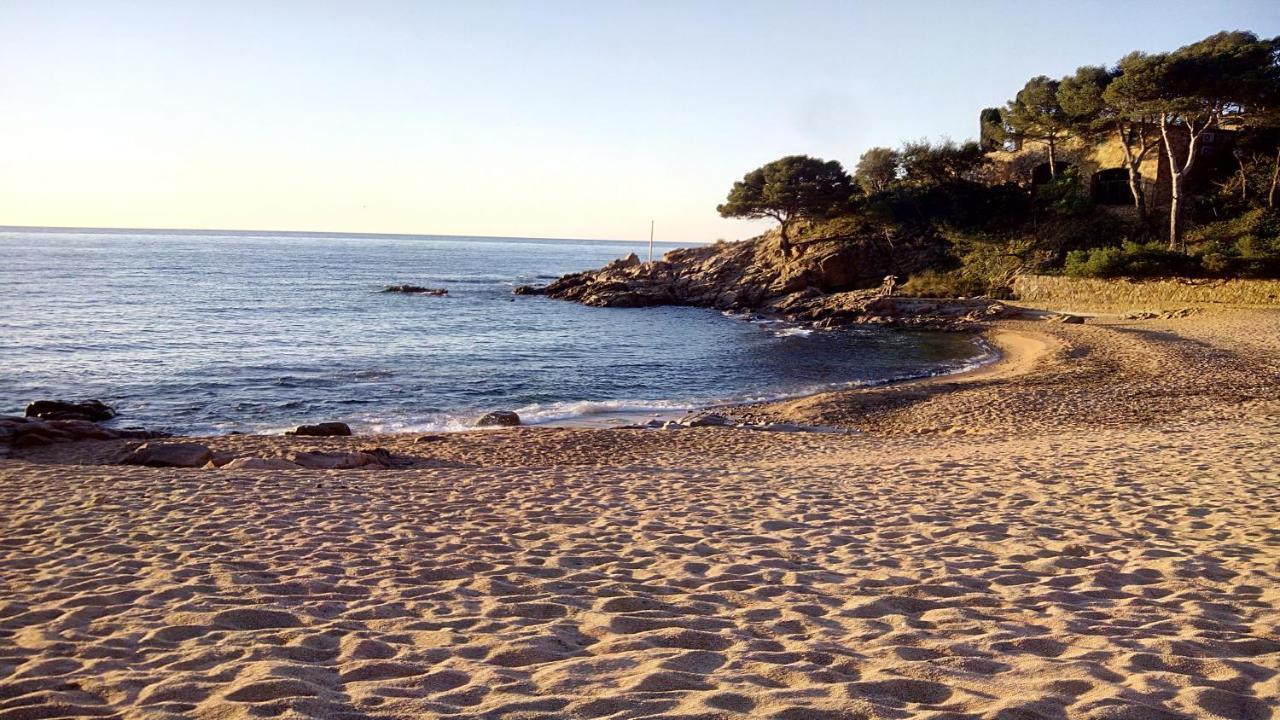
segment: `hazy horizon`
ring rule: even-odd
[[[1181,7],[1156,2],[1051,4],[919,2],[888,7],[817,1],[777,7],[765,2],[604,4],[499,2],[467,7],[388,1],[362,4],[282,2],[266,7],[240,1],[200,7],[152,2],[0,2],[0,93],[8,102],[0,121],[0,225],[18,227],[418,235],[513,238],[645,240],[654,219],[659,241],[687,243],[749,237],[769,224],[720,219],[714,209],[742,173],[785,154],[808,154],[852,165],[866,148],[927,137],[973,138],[980,108],[1001,104],[1033,75],[1061,76],[1082,64],[1109,64],[1131,50],[1164,51],[1228,28],[1280,35],[1280,5],[1250,0]]]
[[[124,233],[193,235],[204,234],[239,236],[260,234],[265,235],[327,236],[340,237],[467,239],[485,241],[509,241],[590,242],[611,243],[632,245],[638,242],[647,242],[648,238],[638,239],[626,239],[595,237],[567,237],[496,235],[421,233],[267,229],[241,228],[164,228],[130,227],[60,226],[0,225],[0,232],[73,233]],[[696,240],[684,241],[655,239],[654,244],[674,245],[708,242]]]

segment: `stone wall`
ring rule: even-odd
[[[1214,304],[1249,306],[1280,306],[1280,280],[1209,280],[1187,279],[1132,280],[1120,279],[1079,279],[1057,276],[1043,276],[1023,275],[1014,280],[1013,289],[1016,298],[1026,304],[1060,310],[1115,309],[1145,310],[1149,309]]]

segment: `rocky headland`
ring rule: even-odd
[[[989,298],[942,299],[895,297],[888,276],[900,276],[924,267],[927,260],[884,249],[871,242],[839,238],[794,244],[791,256],[783,258],[776,231],[745,241],[673,250],[657,261],[643,262],[633,254],[595,270],[566,275],[543,287],[521,286],[514,291],[520,295],[538,294],[598,307],[638,307],[677,305],[713,308],[724,311],[755,314],[823,328],[862,324],[962,329],[982,321],[1017,316],[1021,311]]]

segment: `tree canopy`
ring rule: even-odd
[[[822,160],[802,155],[794,155],[780,158],[746,174],[743,179],[734,183],[725,202],[716,208],[722,217],[773,218],[780,223],[781,248],[784,255],[789,255],[791,249],[789,233],[791,223],[800,218],[820,219],[840,210],[849,200],[854,191],[853,182],[839,162]]]
[[[1056,176],[1057,145],[1067,137],[1071,124],[1069,119],[1059,103],[1058,94],[1059,81],[1043,76],[1038,76],[1029,80],[1008,104],[1003,117],[1012,134],[1017,137],[1045,144],[1049,152],[1049,166],[1051,176]]]
[[[873,147],[862,154],[855,169],[854,178],[863,191],[869,193],[880,192],[889,188],[899,177],[900,159],[900,154],[890,148],[882,147]]]

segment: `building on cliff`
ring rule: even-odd
[[[1096,203],[1118,214],[1132,215],[1135,211],[1125,160],[1124,147],[1119,136],[1111,135],[1104,140],[1095,141],[1075,136],[1069,137],[1057,147],[1057,172],[1074,168]],[[1028,187],[1044,184],[1051,179],[1047,149],[1043,144],[1032,141],[1007,140],[1002,144],[987,144],[984,130],[984,145],[995,148],[986,153],[992,163],[989,170],[991,182],[1012,182]],[[1234,171],[1232,151],[1237,133],[1228,127],[1204,132],[1196,149],[1200,156],[1187,181],[1192,190]],[[1155,145],[1147,153],[1139,165],[1143,192],[1149,212],[1168,208],[1171,193],[1169,168],[1158,126],[1149,126],[1144,129]],[[1187,134],[1183,131],[1171,132],[1176,156],[1185,157]],[[991,120],[984,115],[981,121],[985,127]]]

